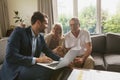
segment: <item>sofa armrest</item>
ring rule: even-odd
[[[0,40],[0,66],[2,64],[6,53],[6,47],[8,38],[3,38],[1,39]]]

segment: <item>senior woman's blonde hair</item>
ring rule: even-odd
[[[56,26],[57,28],[59,26],[61,29],[60,37],[63,38],[63,27],[61,23],[55,23],[52,27],[51,33],[54,34],[54,30]]]

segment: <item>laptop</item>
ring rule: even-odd
[[[79,53],[80,51],[81,50],[76,50],[70,49],[72,50],[69,50],[66,54],[62,59],[63,60],[58,61],[54,61],[50,63],[37,63],[37,64],[45,67],[51,69],[55,70],[69,65]]]

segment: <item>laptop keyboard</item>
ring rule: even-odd
[[[50,64],[47,66],[54,67],[58,65],[58,63],[51,63],[53,64]]]

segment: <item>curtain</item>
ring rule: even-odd
[[[0,40],[2,37],[1,26],[0,27]]]
[[[49,19],[48,24],[48,29],[46,30],[47,32],[46,33],[50,32],[51,28],[54,23],[53,14],[53,5],[52,0],[38,0],[38,11],[39,11],[48,15]]]
[[[8,13],[7,0],[0,0],[0,21],[1,33],[3,37],[5,36],[7,31],[9,27],[9,18]]]

